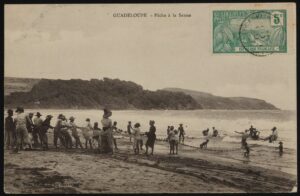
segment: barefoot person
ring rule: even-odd
[[[203,136],[208,136],[209,128],[207,128],[207,129],[202,131]]]
[[[140,123],[136,123],[134,126],[132,134],[134,138],[133,146],[134,152],[135,154],[139,154],[140,148],[140,144],[142,139],[141,134],[140,127]]]
[[[53,138],[53,143],[56,149],[57,147],[58,149],[57,143],[59,138],[60,142],[60,146],[61,145],[65,146],[65,140],[62,134],[61,130],[64,126],[62,122],[63,122],[63,114],[59,114],[57,118],[57,120],[53,133],[54,133]]]
[[[146,132],[146,135],[148,139],[147,138],[146,146],[146,150],[145,154],[148,155],[148,149],[150,146],[151,150],[151,155],[153,155],[155,140],[156,140],[156,136],[155,131],[156,133],[156,127],[154,126],[155,122],[154,120],[150,120],[149,125],[150,125],[149,132]]]
[[[175,135],[174,126],[171,126],[170,129],[169,133],[169,137],[167,138],[169,138],[170,148],[170,154],[169,152],[170,156],[172,154],[174,154],[175,142],[176,140]]]
[[[38,147],[40,145],[39,141],[41,141],[40,129],[42,125],[43,121],[41,118],[42,114],[41,116],[40,112],[37,112],[35,116],[36,116],[33,120],[34,127],[33,130],[32,134],[33,138],[33,147]]]
[[[98,125],[98,122],[94,122],[93,133],[93,143],[97,143],[96,142],[98,143],[98,148],[100,148],[100,136],[101,130]]]
[[[127,127],[127,132],[129,135],[130,141],[131,143],[131,132],[132,128],[131,121],[129,121]]]
[[[69,130],[70,127],[68,121],[67,123],[67,119],[66,116],[62,115],[62,120],[61,122],[62,126],[60,130],[63,137],[64,138],[65,146],[66,149],[71,148],[72,148],[73,144],[72,143],[72,139],[71,135],[68,130]]]
[[[183,127],[183,124],[179,124],[178,130],[179,132],[179,142],[182,141],[180,142],[184,143],[184,139],[185,131]]]
[[[85,139],[85,146],[86,150],[88,148],[88,144],[90,144],[90,149],[93,149],[92,142],[93,132],[93,128],[92,126],[89,118],[87,118],[86,121],[86,126],[82,128],[82,132],[83,136]]]
[[[15,132],[15,126],[13,118],[12,119],[13,114],[13,110],[9,109],[7,111],[8,116],[5,119],[5,141],[6,149],[13,149],[13,148],[15,144],[16,133]]]
[[[39,131],[41,138],[41,142],[43,150],[47,150],[49,149],[48,146],[48,138],[47,133],[48,129],[52,129],[55,128],[50,125],[52,117],[54,116],[50,115],[47,115],[45,120],[43,121],[41,126],[39,130]]]
[[[235,131],[236,133],[241,134],[242,134],[241,144],[241,148],[244,148],[246,143],[247,138],[251,135],[248,134],[248,130],[243,131],[245,132],[239,132]]]
[[[112,120],[108,118],[112,115],[112,112],[108,109],[106,108],[102,111],[104,111],[103,117],[101,121],[103,127],[102,131],[103,130],[100,136],[101,138],[101,143],[100,141],[101,149],[100,147],[101,152],[108,153],[113,153],[113,144],[112,127]]]
[[[217,137],[218,135],[218,130],[214,128],[216,127],[212,127],[213,131],[212,135],[213,137]]]
[[[250,149],[246,141],[244,145],[245,152],[244,153],[244,157],[248,158],[250,154]]]
[[[117,141],[115,136],[120,133],[122,132],[117,128],[117,123],[115,120],[113,123],[112,129],[113,137],[113,141],[115,149],[116,150],[118,150],[117,145]]]
[[[16,154],[21,148],[22,143],[29,145],[31,145],[30,144],[27,127],[26,126],[26,114],[24,113],[24,109],[21,107],[17,107],[17,108],[15,111],[17,114],[16,118],[14,120],[16,128],[16,134],[17,142],[16,147],[14,151]]]
[[[280,141],[279,144],[279,148],[278,146],[279,150],[279,155],[282,156],[283,152],[283,142]]]
[[[75,148],[77,149],[79,145],[81,149],[83,149],[82,142],[81,144],[80,138],[78,134],[78,132],[77,128],[80,128],[75,124],[74,120],[75,122],[75,119],[72,115],[69,119],[70,123],[69,121],[70,128],[72,132],[72,135],[75,140]]]

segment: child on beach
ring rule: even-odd
[[[283,152],[283,142],[280,141],[279,144],[279,148],[278,146],[279,150],[279,155],[282,156]]]
[[[175,142],[176,140],[175,135],[174,126],[171,126],[170,129],[169,133],[169,137],[167,138],[169,138],[170,148],[170,155],[173,154],[174,154]]]
[[[133,146],[134,152],[135,154],[139,154],[141,141],[142,140],[141,135],[140,127],[140,123],[136,123],[134,126],[132,134],[134,138]]]
[[[117,123],[115,120],[113,123],[112,129],[113,137],[113,141],[115,149],[116,150],[118,150],[117,145],[116,137],[115,136],[120,133],[121,133],[121,130],[117,128]]]
[[[77,128],[78,128],[74,121],[75,121],[75,119],[72,115],[69,119],[70,122],[69,123],[73,138],[75,139],[75,148],[78,148],[79,145],[82,150],[83,148],[83,147],[81,143],[80,138],[78,134]]]

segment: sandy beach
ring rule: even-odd
[[[155,154],[152,156],[143,155],[144,151],[139,155],[134,155],[132,149],[132,145],[127,138],[118,139],[119,150],[112,155],[98,154],[89,149],[72,149],[66,150],[62,148],[57,150],[52,148],[48,152],[38,150],[30,151],[21,151],[20,154],[12,154],[6,149],[4,153],[4,189],[6,193],[158,193],[187,192],[191,193],[246,192],[252,193],[261,192],[290,192],[296,183],[296,176],[289,173],[257,166],[243,162],[234,161],[232,158],[225,158],[212,151],[202,151],[196,150],[192,147],[179,145],[179,155],[168,155],[168,143],[161,141],[156,142]]]

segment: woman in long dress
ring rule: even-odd
[[[103,128],[103,129],[100,136],[100,142],[101,148],[100,146],[100,151],[106,153],[113,153],[113,143],[112,126],[112,120],[108,118],[112,115],[112,112],[108,109],[104,109],[104,112],[103,117],[101,121]]]
[[[146,150],[145,154],[148,155],[148,149],[150,146],[151,150],[151,155],[153,155],[154,148],[154,144],[156,139],[156,133],[155,135],[156,129],[155,125],[154,127],[155,121],[151,120],[150,119],[149,125],[150,123],[150,127],[149,132],[146,132],[146,135],[148,139],[147,138],[146,146]]]

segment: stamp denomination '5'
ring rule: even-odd
[[[250,53],[258,56],[262,56],[273,53],[287,53],[287,39],[286,22],[287,18],[286,14],[286,10],[219,10],[217,11],[213,11],[213,53]]]

